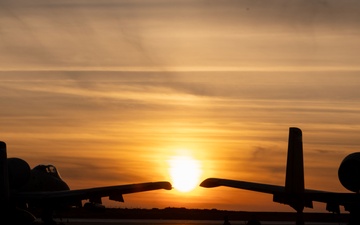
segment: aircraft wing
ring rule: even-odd
[[[154,190],[161,189],[172,190],[172,185],[168,182],[149,182],[147,183],[143,183],[122,185],[102,187],[98,187],[94,188],[73,190],[61,191],[37,192],[24,192],[12,193],[11,196],[17,200],[15,201],[21,202],[52,205],[50,204],[53,203],[59,205],[78,205],[80,201],[88,199],[92,202],[97,203],[101,203],[101,197],[107,197],[111,200],[122,202],[124,201],[122,195],[127,194]]]
[[[327,209],[333,212],[337,212],[340,205],[345,206],[349,205],[355,202],[360,202],[360,195],[355,193],[342,193],[322,191],[309,189],[304,190],[303,198],[310,202],[314,201],[318,202],[327,203]],[[285,187],[283,186],[272,185],[259,183],[250,182],[235,180],[224,179],[216,178],[208,178],[201,183],[200,186],[208,188],[223,186],[253,191],[271,194],[275,196],[282,196],[285,192]],[[312,203],[308,205],[305,206],[311,207]],[[276,201],[276,198],[273,199]]]
[[[265,184],[250,182],[234,180],[215,178],[208,178],[201,183],[200,186],[208,188],[223,186],[242,189],[272,194],[281,193],[285,190],[283,186],[281,186]]]

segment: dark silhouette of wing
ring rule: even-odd
[[[201,183],[200,186],[208,188],[223,186],[235,188],[248,190],[266,193],[272,194],[285,192],[283,191],[286,189],[282,186],[273,185],[258,183],[244,181],[215,178],[208,178]]]
[[[143,183],[122,185],[102,187],[91,188],[85,189],[72,190],[60,191],[38,192],[24,192],[12,193],[12,197],[21,202],[27,202],[39,204],[52,205],[52,203],[55,205],[76,205],[83,200],[89,199],[90,202],[101,203],[101,197],[107,197],[111,200],[122,202],[124,201],[122,195],[126,194],[162,189],[170,190],[173,188],[169,182],[149,182],[147,183]]]
[[[249,182],[245,181],[224,179],[216,178],[208,178],[201,183],[200,186],[208,188],[217,187],[221,186],[241,189],[253,191],[270,194],[273,194],[274,196],[285,193],[285,186],[272,185],[268,184]],[[332,205],[337,206],[341,205],[344,206],[360,201],[360,195],[355,193],[344,193],[332,192],[316,190],[309,189],[305,189],[302,195],[304,200],[311,201],[315,201],[319,202],[326,203],[330,206]]]

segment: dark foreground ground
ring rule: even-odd
[[[184,221],[193,220],[223,221],[225,217],[228,217],[230,221],[247,221],[253,219],[264,221],[277,221],[281,222],[290,221],[295,221],[296,215],[295,213],[287,212],[255,212],[235,211],[231,211],[211,209],[188,209],[184,208],[146,209],[134,209],[120,208],[114,209],[92,210],[82,208],[78,209],[73,208],[58,213],[53,217],[58,218],[65,218],[70,221],[72,218],[81,219],[93,219],[90,221],[105,220],[162,220],[180,220]],[[305,213],[304,216],[305,221],[310,222],[335,223],[345,223],[348,219],[348,214],[343,214],[337,215],[329,213]],[[34,212],[35,216],[38,212]]]

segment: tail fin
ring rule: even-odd
[[[7,158],[6,145],[5,143],[0,141],[0,213],[4,213],[6,215],[2,215],[1,218],[5,218],[7,216],[6,212],[9,206],[9,201],[10,195],[9,190],[8,173]]]
[[[286,194],[304,194],[304,174],[303,155],[302,132],[299,128],[291,127],[289,129],[288,151],[286,171],[285,190]]]
[[[286,173],[284,193],[280,194],[274,194],[273,201],[289,205],[299,213],[299,217],[298,220],[300,220],[302,216],[302,212],[304,207],[313,208],[313,205],[311,199],[306,198],[305,194],[304,175],[303,151],[302,138],[302,132],[299,128],[291,127],[289,130],[288,153],[287,160]],[[299,224],[304,224],[302,223],[296,223]]]

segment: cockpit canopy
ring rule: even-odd
[[[39,165],[33,168],[35,170],[41,171],[58,178],[61,179],[60,175],[57,170],[55,166],[51,165]]]

